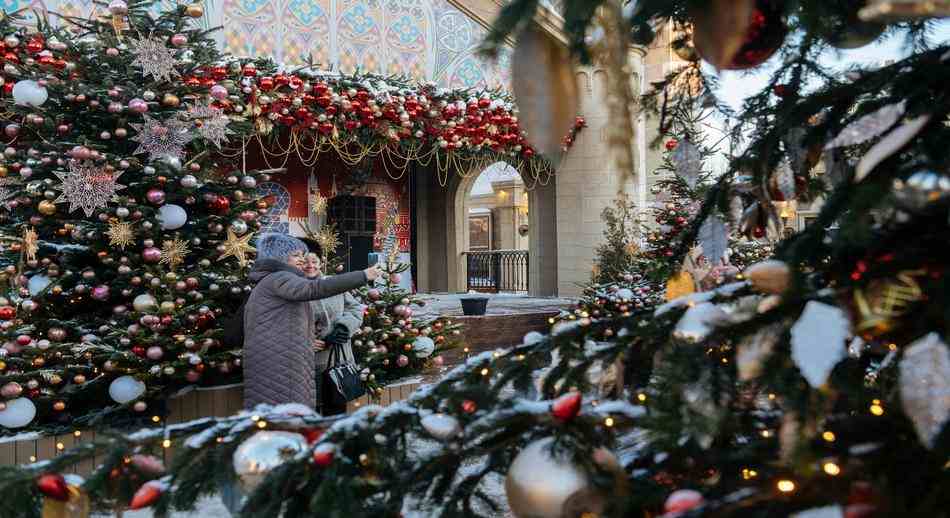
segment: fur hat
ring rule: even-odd
[[[284,261],[295,251],[307,252],[307,246],[300,240],[289,235],[271,232],[260,235],[257,240],[257,259],[274,259]]]

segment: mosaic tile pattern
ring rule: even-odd
[[[445,0],[200,0],[205,9],[205,16],[199,21],[204,28],[222,27],[214,34],[224,51],[240,56],[272,56],[276,61],[291,65],[301,65],[309,59],[323,67],[352,72],[358,69],[388,75],[404,75],[419,80],[432,80],[444,87],[470,87],[489,88],[504,87],[509,84],[508,55],[504,55],[495,63],[486,61],[474,54],[486,30]],[[100,15],[103,9],[89,0],[0,0],[0,7],[8,12],[24,9],[50,14],[51,20],[56,24],[56,13],[68,16],[87,17]],[[179,4],[178,0],[163,0],[160,6],[169,7]],[[25,12],[31,20],[34,14]]]

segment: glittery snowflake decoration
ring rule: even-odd
[[[906,110],[906,102],[902,101],[895,104],[887,105],[874,112],[860,118],[847,125],[833,140],[826,144],[825,150],[833,149],[839,147],[851,146],[863,143],[882,134],[896,124],[904,114]]]
[[[70,160],[69,165],[69,172],[53,172],[63,183],[57,188],[63,192],[55,201],[55,203],[69,202],[69,212],[72,212],[81,207],[87,218],[91,217],[96,210],[107,206],[117,192],[126,187],[117,183],[118,179],[122,172],[112,172],[103,167],[97,166],[91,161]]]
[[[196,105],[190,105],[184,116],[187,120],[192,121],[199,135],[204,139],[214,144],[216,147],[221,148],[222,142],[228,142],[228,135],[234,133],[227,127],[230,122],[229,118],[221,109],[214,107],[209,104],[200,104]]]
[[[167,240],[163,242],[160,259],[160,264],[164,264],[168,266],[171,271],[176,270],[179,265],[184,262],[184,259],[190,252],[185,241],[177,238],[173,240]]]
[[[250,243],[254,236],[252,232],[247,233],[244,237],[238,237],[233,230],[228,229],[227,238],[223,244],[224,251],[217,260],[223,260],[229,257],[235,257],[241,267],[245,266],[248,261],[247,254],[255,252],[255,248]]]
[[[904,410],[911,419],[922,442],[928,448],[933,448],[940,433],[950,420],[950,352],[938,333],[931,333],[914,342],[906,349],[900,367],[900,393]]]
[[[19,179],[10,177],[0,178],[0,202],[5,201],[12,197],[16,194],[17,190],[16,188],[20,185]]]
[[[142,67],[143,76],[151,75],[156,81],[168,81],[174,76],[179,76],[178,72],[175,68],[176,63],[174,55],[176,49],[169,48],[161,38],[145,38],[141,39],[128,39],[129,50],[134,54],[135,58],[131,64]]]
[[[190,142],[194,137],[190,130],[190,125],[186,122],[176,119],[170,119],[164,122],[151,118],[148,114],[143,114],[145,123],[131,123],[131,125],[138,133],[130,139],[140,143],[134,154],[149,153],[149,160],[154,160],[166,156],[184,157],[184,146]]]
[[[21,247],[23,258],[27,261],[35,261],[39,246],[38,234],[33,227],[26,227],[23,234]]]
[[[109,228],[106,233],[110,240],[110,246],[116,246],[123,250],[128,246],[134,243],[134,232],[132,228],[131,223],[123,221],[114,220],[109,222]]]

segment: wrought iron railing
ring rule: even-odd
[[[498,250],[496,251],[473,251],[465,252],[467,269],[467,283],[469,291],[492,292],[529,292],[529,258],[527,250]]]

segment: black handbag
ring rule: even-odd
[[[342,352],[342,345],[333,345],[328,360],[328,367],[322,375],[322,396],[324,400],[336,406],[341,406],[366,394],[364,383],[360,378],[359,370],[356,364],[347,360]]]

